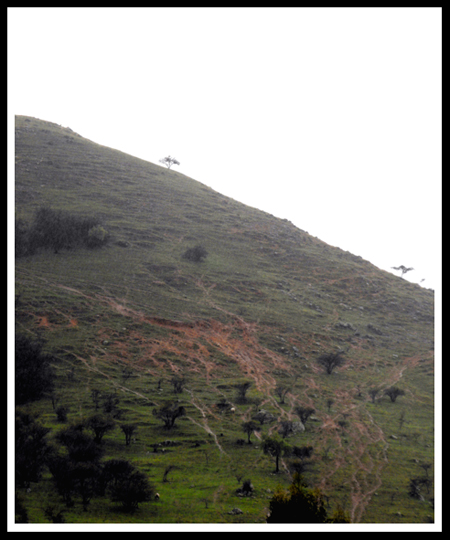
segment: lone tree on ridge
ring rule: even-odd
[[[160,160],[159,161],[165,165],[170,169],[173,165],[180,165],[180,161],[179,163],[174,157],[173,159],[170,155]]]
[[[399,270],[401,270],[402,274],[401,276],[402,278],[404,274],[410,271],[414,270],[414,268],[410,267],[411,268],[407,268],[403,265],[402,265],[398,267],[392,267],[392,269]]]

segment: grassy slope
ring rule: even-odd
[[[234,201],[181,174],[96,144],[58,125],[30,118],[16,117],[16,216],[28,221],[42,204],[101,218],[113,237],[103,250],[44,253],[16,261],[16,331],[45,338],[49,350],[58,356],[58,386],[62,401],[70,407],[70,421],[92,414],[91,389],[119,392],[127,420],[140,424],[136,444],[125,448],[119,428],[106,437],[107,455],[125,455],[147,472],[162,496],[159,503],[146,503],[134,517],[112,513],[106,501],[93,501],[87,514],[76,508],[66,514],[67,521],[264,522],[270,492],[279,484],[289,485],[289,473],[273,474],[273,463],[262,452],[255,433],[252,445],[236,446],[237,438],[247,438],[239,426],[259,407],[273,412],[279,419],[296,419],[292,409],[298,404],[314,406],[316,413],[305,433],[289,437],[292,444],[314,446],[314,465],[306,479],[322,487],[330,499],[331,508],[341,501],[355,522],[426,522],[434,512],[429,503],[411,499],[407,493],[409,478],[421,475],[420,462],[433,462],[433,293],[382,271],[358,257],[323,243],[287,222]],[[153,406],[179,398],[189,411],[172,432],[165,432],[150,413]],[[244,380],[252,381],[248,405],[238,405],[234,416],[220,415],[215,405],[223,396],[235,400],[235,385]],[[345,366],[329,377],[314,362],[319,354],[339,347],[347,350]],[[33,520],[44,521],[43,503],[53,498],[48,480],[35,487],[40,496],[26,495]],[[384,398],[372,405],[366,391],[371,386],[389,387],[397,382],[407,393],[394,404]],[[210,253],[205,262],[197,264],[182,260],[183,251],[199,243]],[[250,499],[237,498],[234,492],[242,475],[250,477],[257,491]],[[54,431],[60,429],[48,400],[33,405]],[[169,380],[174,373],[182,373],[188,381],[183,394],[174,396]],[[150,452],[150,444],[170,438],[178,443],[163,454]],[[280,382],[293,385],[283,405],[273,391]],[[177,464],[165,483],[161,482],[166,465]],[[130,367],[134,375],[125,381],[123,368]],[[236,505],[244,511],[236,516],[227,513]],[[398,419],[404,409],[406,422],[400,429]],[[327,398],[335,400],[330,411],[327,407]],[[273,425],[263,427],[262,434],[274,429]],[[163,378],[162,391],[156,386]]]

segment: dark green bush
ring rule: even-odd
[[[98,248],[105,244],[108,240],[109,235],[97,218],[78,216],[62,210],[55,210],[48,207],[41,207],[36,213],[29,228],[20,220],[16,220],[15,229],[15,252],[17,257],[32,255],[39,249],[50,249],[57,253],[63,249],[73,249],[80,247]]]
[[[192,248],[188,248],[183,255],[183,258],[189,261],[194,262],[201,262],[205,259],[208,254],[206,250],[203,246],[199,245],[196,246]]]

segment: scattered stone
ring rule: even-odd
[[[368,329],[374,333],[381,336],[382,335],[383,335],[382,331],[375,327],[371,324],[369,323],[367,326]]]
[[[356,328],[351,323],[343,322],[339,322],[335,324],[335,327],[338,328],[350,329],[351,330],[356,331]]]
[[[243,514],[242,510],[236,507],[234,508],[229,512],[227,513],[231,515],[236,515]]]

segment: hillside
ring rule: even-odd
[[[139,426],[133,445],[125,446],[118,426],[105,436],[103,447],[108,456],[125,456],[149,476],[162,498],[142,504],[132,516],[110,511],[104,499],[92,499],[88,509],[64,508],[66,522],[264,523],[271,495],[279,485],[287,487],[293,477],[288,457],[280,472],[274,475],[274,460],[262,451],[263,437],[276,431],[283,420],[299,422],[294,408],[302,405],[315,409],[303,431],[291,433],[285,439],[292,445],[311,445],[315,449],[304,478],[326,494],[331,511],[340,503],[355,523],[426,523],[433,519],[432,491],[413,498],[407,490],[411,479],[422,475],[421,464],[434,462],[434,293],[381,270],[361,258],[327,244],[283,220],[237,202],[180,173],[97,144],[51,122],[18,116],[16,120],[15,217],[30,225],[37,210],[45,206],[99,219],[110,236],[107,244],[99,249],[44,250],[16,259],[16,333],[44,341],[45,350],[53,355],[58,400],[70,409],[69,421],[77,422],[93,413],[92,390],[118,395],[125,418]],[[46,522],[45,504],[63,505],[52,489],[51,475],[47,472],[23,498],[31,521]],[[184,406],[187,414],[170,430],[164,430],[151,409],[176,400]],[[27,405],[54,434],[62,428],[48,397]],[[260,410],[268,411],[276,420],[251,434],[251,445],[241,426]],[[343,350],[345,363],[328,375],[317,361],[321,354]],[[208,252],[203,262],[188,261],[182,254],[199,244]],[[243,478],[250,478],[255,488],[251,497],[240,497],[235,493]],[[382,392],[396,384],[406,393],[393,403]],[[171,382],[174,375],[184,379],[183,391],[176,394]],[[245,382],[250,383],[246,397],[237,400],[237,388]],[[221,411],[218,403],[225,398],[235,411]],[[165,452],[153,452],[155,445],[169,440]],[[368,390],[376,386],[381,391],[373,403]],[[285,402],[278,396],[277,387],[286,387]]]

